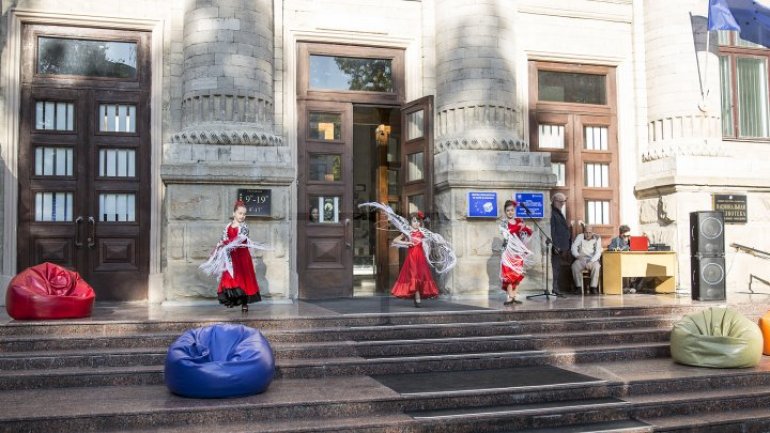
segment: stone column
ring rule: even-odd
[[[548,154],[529,152],[528,139],[524,136],[521,102],[517,100],[517,82],[515,74],[516,49],[513,29],[516,17],[515,4],[502,0],[442,0],[436,4],[436,74],[437,78],[435,159],[436,204],[439,215],[436,228],[450,240],[458,255],[458,266],[445,281],[445,288],[454,295],[485,295],[499,290],[499,250],[501,243],[494,220],[467,220],[467,192],[472,191],[494,191],[498,193],[498,208],[517,191],[546,192],[555,182]],[[542,287],[540,266],[535,266],[524,287]]]
[[[289,150],[274,132],[273,79],[273,13],[271,0],[188,0],[185,7],[183,43],[184,62],[181,129],[172,134],[170,142],[165,144],[161,175],[166,186],[166,266],[163,279],[167,300],[176,301],[216,297],[216,283],[199,272],[196,267],[206,259],[232,214],[232,206],[239,188],[271,189],[272,207],[269,219],[247,219],[254,240],[271,244],[273,251],[256,253],[257,276],[263,295],[283,297],[289,294],[289,186],[293,180],[294,169]]]

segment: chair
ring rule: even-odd
[[[756,366],[759,362],[762,355],[762,333],[757,325],[733,309],[716,307],[711,308],[688,315],[674,325],[671,335],[671,356],[678,363],[694,366],[717,368],[739,368]]]
[[[586,295],[585,294],[586,287],[590,287],[590,270],[586,269],[582,269],[582,285],[581,287],[582,291],[582,295]],[[603,294],[602,278],[603,266],[600,270],[599,280],[597,288],[598,288],[599,294]]]
[[[17,320],[32,319],[54,319],[90,317],[95,299],[95,294],[93,288],[81,278],[79,274],[55,264],[48,262],[25,269],[15,276],[9,283],[6,294],[6,309],[9,315]]]
[[[220,398],[250,395],[264,392],[272,381],[275,370],[273,353],[269,343],[258,330],[238,324],[215,324],[210,326],[187,330],[169,346],[165,364],[165,382],[170,391],[181,396],[199,398]]]

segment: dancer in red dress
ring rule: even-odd
[[[436,298],[440,293],[431,273],[431,268],[438,274],[446,273],[456,265],[456,257],[450,246],[442,236],[423,227],[424,216],[422,212],[412,213],[409,221],[396,214],[389,206],[375,202],[359,203],[359,207],[372,207],[383,211],[389,221],[402,233],[393,241],[392,246],[408,248],[407,256],[399,275],[390,293],[398,298],[414,299],[415,307],[421,307],[421,298]]]
[[[504,239],[504,250],[501,256],[501,269],[500,274],[502,290],[507,292],[507,299],[503,305],[509,305],[513,303],[522,303],[517,297],[517,289],[525,274],[525,267],[531,265],[529,258],[532,254],[527,248],[525,243],[532,234],[532,230],[524,224],[524,220],[515,217],[516,202],[512,200],[507,200],[504,205],[505,217],[499,227]]]
[[[238,199],[234,205],[232,222],[225,227],[221,239],[207,262],[200,267],[207,274],[221,278],[217,291],[219,303],[231,308],[241,304],[243,312],[248,312],[248,303],[259,302],[261,298],[251,255],[249,249],[268,249],[266,246],[252,242],[248,237],[249,231],[245,221],[247,211],[244,203]]]
[[[407,256],[396,281],[391,291],[392,295],[399,298],[414,299],[415,307],[420,307],[421,299],[438,297],[439,291],[433,279],[422,244],[425,236],[421,230],[422,223],[424,216],[421,211],[410,215],[411,229],[409,240],[402,232],[393,242],[394,246],[408,248]]]

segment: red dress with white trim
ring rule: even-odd
[[[439,296],[439,290],[433,279],[422,245],[423,233],[419,230],[412,230],[410,234],[412,241],[415,245],[409,247],[406,258],[396,281],[391,291],[392,296],[403,298],[414,298],[415,292],[419,292],[421,298],[431,298]]]

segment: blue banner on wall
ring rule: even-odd
[[[523,218],[544,218],[544,193],[515,193],[515,201],[520,204],[516,209],[516,217]],[[528,208],[529,214],[527,211]]]
[[[489,218],[498,218],[497,193],[495,192],[468,192],[468,210],[467,215],[468,217]]]

